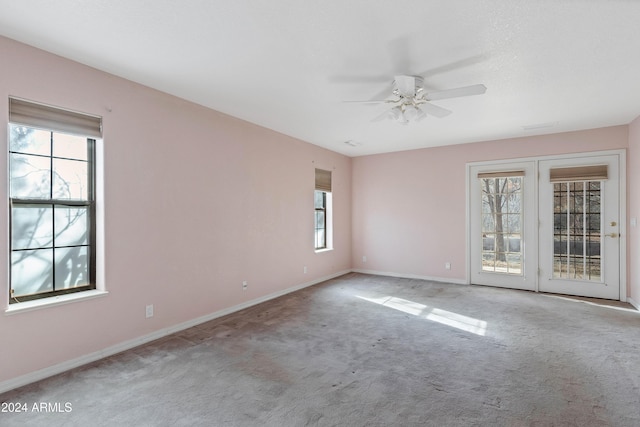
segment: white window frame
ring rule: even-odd
[[[48,292],[36,297],[18,298],[14,302],[11,294],[12,284],[9,279],[5,314],[12,314],[50,306],[99,297],[107,294],[104,288],[104,256],[102,244],[104,240],[102,199],[103,201],[102,164],[102,141],[101,136],[102,118],[16,98],[10,98],[9,130],[12,125],[44,130],[48,132],[74,134],[88,139],[91,146],[88,162],[88,178],[91,182],[90,197],[86,204],[91,206],[89,210],[91,234],[89,242],[90,249],[89,276],[89,284],[70,291],[65,289],[55,292]],[[68,204],[66,200],[47,199],[39,201],[53,206],[60,204]],[[8,193],[9,211],[14,203],[25,203],[30,200],[17,200]],[[9,245],[8,269],[10,280],[12,267],[11,263],[12,251],[10,238]],[[11,183],[11,168],[7,168],[7,178]],[[9,232],[12,233],[11,216],[9,216]],[[12,148],[9,140],[8,151]]]
[[[331,171],[315,168],[314,211],[314,248],[316,253],[318,253],[333,250],[333,208],[332,185],[332,173]],[[324,247],[317,247],[316,245],[317,239],[316,232],[317,234],[315,212],[315,198],[317,192],[322,192],[324,195],[325,207],[324,205],[325,221],[325,227],[324,231],[325,235],[325,243]]]

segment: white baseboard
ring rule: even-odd
[[[401,278],[416,279],[426,280],[440,282],[458,284],[467,284],[466,280],[462,279],[456,279],[439,277],[429,276],[424,276],[412,274],[399,273],[389,272],[385,272],[373,270],[357,269],[353,269],[350,271],[358,273],[375,275],[395,277]]]
[[[627,302],[631,304],[633,306],[639,311],[640,311],[640,304],[632,298],[628,297],[627,300]]]
[[[345,270],[307,282],[246,302],[203,316],[144,335],[86,355],[76,358],[45,368],[8,380],[0,382],[0,394],[67,371],[133,348],[138,346],[203,323],[279,297],[287,294],[349,273],[352,270]]]

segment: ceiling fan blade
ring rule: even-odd
[[[361,101],[357,100],[351,101],[341,101],[344,103],[349,103],[370,104],[391,103],[395,103],[399,102],[399,100],[393,99],[387,99],[383,100],[375,100]]]
[[[392,80],[388,79],[385,82],[384,88],[373,96],[370,98],[374,100],[379,99],[383,99],[388,98],[393,91],[394,87],[394,83]]]
[[[441,118],[445,117],[452,113],[452,111],[427,102],[420,104],[420,108],[423,112],[436,117]]]
[[[342,101],[348,103],[383,103],[398,102],[398,100],[391,100],[387,99],[390,95],[392,91],[394,86],[392,81],[388,78],[384,80],[388,83],[383,87],[385,88],[370,99],[365,101],[355,100],[357,101]]]
[[[486,91],[486,87],[482,84],[478,84],[474,85],[432,92],[426,94],[425,99],[430,101],[453,98],[467,96],[484,94]]]
[[[390,112],[388,111],[386,111],[370,120],[372,121],[370,122],[377,122],[385,120],[389,118],[390,116]]]
[[[384,76],[382,75],[377,76],[373,75],[366,76],[346,75],[336,75],[328,77],[328,81],[331,83],[344,84],[367,84],[389,83],[389,75]]]
[[[395,76],[395,81],[398,91],[403,95],[407,97],[411,97],[415,96],[416,90],[415,76],[406,76],[402,75],[400,76]]]
[[[426,79],[434,76],[440,74],[449,72],[458,69],[474,65],[488,59],[488,55],[480,54],[449,63],[427,70],[417,74]]]

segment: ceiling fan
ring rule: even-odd
[[[377,121],[387,118],[393,119],[403,124],[407,124],[411,121],[419,121],[430,115],[440,118],[445,117],[453,112],[449,110],[431,103],[431,101],[460,97],[484,94],[486,92],[486,88],[483,84],[479,84],[451,89],[428,92],[423,88],[423,78],[418,76],[402,75],[394,76],[393,88],[392,95],[388,98],[383,100],[361,101],[354,102],[380,104],[378,103],[391,104],[394,106],[381,115],[372,120]]]

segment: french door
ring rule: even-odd
[[[617,300],[621,298],[621,223],[624,219],[621,210],[620,185],[621,155],[609,152],[522,161],[477,164],[468,166],[470,283],[477,284]]]
[[[491,165],[471,166],[469,174],[471,253],[471,282],[477,284],[505,287],[528,290],[536,290],[537,255],[535,245],[535,211],[536,177],[534,161]]]
[[[540,197],[539,204],[540,268],[539,291],[620,300],[620,220],[619,159],[617,155],[554,160],[547,160],[539,162],[540,178]]]

